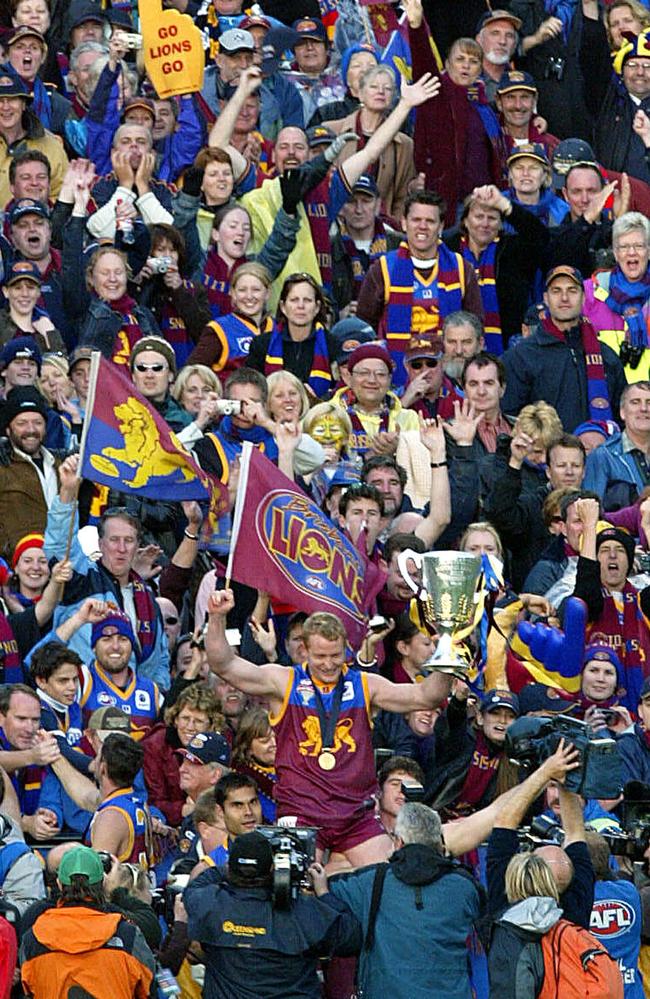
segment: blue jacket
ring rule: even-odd
[[[468,970],[467,937],[481,914],[481,889],[471,876],[461,873],[432,848],[419,844],[409,844],[396,852],[390,860],[376,917],[374,943],[370,951],[362,950],[359,961],[359,982],[364,999],[432,999],[470,999],[472,994]],[[359,920],[367,933],[376,868],[375,864],[331,881],[330,892],[324,899],[335,898],[346,904]]]
[[[650,784],[650,748],[646,742],[644,732],[639,725],[635,725],[634,731],[623,734],[617,740],[617,747],[622,763],[622,772],[621,779],[623,785],[632,780]]]
[[[79,344],[98,350],[108,359],[112,359],[115,339],[122,325],[120,315],[111,309],[109,304],[97,298],[91,298],[85,320],[80,327]],[[133,312],[138,322],[142,335],[162,335],[154,316],[147,308],[136,305]]]
[[[632,504],[645,485],[632,454],[623,452],[622,432],[613,436],[591,452],[587,457],[583,488],[597,492],[603,499],[604,510],[618,509]]]
[[[123,599],[119,584],[103,566],[101,562],[93,562],[84,555],[78,540],[78,512],[74,512],[75,528],[69,557],[74,569],[73,579],[66,585],[63,597],[54,612],[53,629],[72,616],[84,600],[92,596],[102,600],[115,602],[123,610]],[[159,608],[155,605],[153,648],[147,657],[138,662],[135,649],[131,655],[130,665],[138,674],[154,681],[163,690],[169,689],[170,683],[169,665],[170,661],[168,645]],[[49,558],[63,559],[65,553],[70,519],[73,514],[73,505],[63,503],[57,495],[49,509],[45,537],[45,550]],[[78,630],[67,644],[86,662],[91,662],[94,658],[90,642],[92,628],[89,623]]]
[[[349,955],[357,953],[361,942],[360,925],[346,908],[335,900],[328,902],[299,893],[288,910],[273,907],[268,889],[235,887],[224,880],[219,870],[213,867],[199,875],[185,889],[183,900],[188,913],[188,931],[190,938],[200,942],[205,953],[206,976],[203,994],[206,999],[296,999],[320,999],[321,993],[316,971],[318,957],[332,954]]]
[[[642,921],[642,911],[639,893],[634,884],[623,878],[613,880],[597,880],[595,884],[595,893],[590,930],[618,963],[624,983],[624,999],[644,999],[644,990],[638,966],[641,943]]]

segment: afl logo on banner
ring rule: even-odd
[[[606,899],[594,901],[590,922],[590,930],[599,936],[611,938],[620,936],[633,926],[636,918],[634,909],[628,904],[616,899]]]

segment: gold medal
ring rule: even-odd
[[[330,750],[325,750],[320,753],[317,761],[320,768],[326,771],[330,771],[335,768],[336,762],[335,756]]]

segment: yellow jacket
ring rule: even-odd
[[[60,192],[64,176],[69,166],[69,162],[62,141],[55,135],[45,129],[42,136],[26,137],[13,145],[10,152],[5,139],[0,135],[0,204],[5,205],[12,199],[12,194],[9,184],[9,165],[14,155],[27,150],[37,150],[45,154],[49,160],[51,171],[51,178],[50,195],[54,201]]]

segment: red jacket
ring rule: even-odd
[[[163,812],[169,824],[175,827],[180,825],[182,820],[182,808],[186,799],[179,782],[179,761],[176,751],[181,747],[175,728],[160,721],[149,730],[142,741],[142,745],[145,752],[144,765],[144,776],[149,795],[149,804],[158,808]]]

